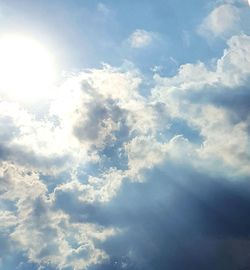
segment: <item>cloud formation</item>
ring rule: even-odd
[[[181,65],[178,75],[171,78],[156,78],[159,85],[154,91],[154,95],[159,102],[163,102],[167,105],[168,115],[186,120],[189,125],[197,128],[204,139],[202,147],[197,152],[200,160],[212,157],[212,159],[217,158],[226,165],[249,175],[249,153],[247,152],[249,141],[249,121],[247,115],[245,120],[241,119],[233,121],[230,116],[233,112],[221,102],[221,104],[216,103],[218,95],[222,89],[228,93],[224,95],[234,95],[235,91],[247,84],[249,76],[249,49],[250,40],[248,36],[233,36],[228,43],[229,48],[224,51],[224,55],[217,61],[214,67],[210,68],[206,67],[203,63]],[[240,110],[235,107],[236,113]],[[199,74],[194,77],[193,74]]]
[[[190,268],[209,269],[233,269],[246,266],[250,262],[246,251],[249,247],[248,233],[249,219],[249,185],[247,181],[250,175],[250,139],[249,81],[250,75],[250,35],[238,33],[227,40],[227,47],[219,58],[208,63],[201,62],[182,64],[174,76],[163,76],[156,73],[149,79],[134,67],[115,67],[104,65],[98,69],[90,69],[68,76],[57,89],[59,94],[40,110],[10,101],[0,100],[0,216],[1,264],[14,268],[29,265],[35,269],[167,269],[182,269],[184,263]],[[202,27],[216,36],[223,35],[237,24],[238,9],[228,3],[218,7],[206,18]],[[153,43],[154,33],[137,30],[129,37],[132,48],[142,48]],[[220,25],[221,13],[227,14],[227,19]],[[219,258],[219,254],[230,257],[228,263]],[[146,95],[144,87],[149,82],[149,90]],[[11,266],[9,260],[10,254],[14,258]],[[99,5],[100,12],[104,12],[104,6]],[[211,259],[208,264],[205,257]]]

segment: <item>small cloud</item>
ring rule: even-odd
[[[131,47],[134,48],[141,48],[149,46],[153,41],[155,39],[156,35],[155,33],[146,31],[142,29],[138,29],[134,31],[129,38],[129,42]]]
[[[238,8],[230,4],[224,4],[217,7],[205,18],[201,24],[198,29],[198,33],[203,36],[208,37],[215,37],[224,36],[234,32],[237,31],[239,22],[240,22],[240,12]]]

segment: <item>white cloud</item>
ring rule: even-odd
[[[17,217],[11,212],[9,211],[0,211],[0,228],[3,229],[1,228],[6,228],[8,229],[14,226],[18,223]]]
[[[69,216],[60,211],[54,210],[53,201],[46,196],[47,190],[37,173],[33,172],[22,167],[15,166],[11,164],[4,163],[1,169],[1,184],[0,197],[1,201],[12,202],[16,204],[16,210],[0,211],[0,228],[5,230],[8,236],[8,239],[13,249],[18,250],[25,251],[29,260],[44,266],[51,264],[59,268],[71,267],[75,269],[84,269],[90,265],[99,263],[108,258],[107,254],[103,251],[95,247],[95,243],[104,241],[109,237],[117,233],[117,230],[113,228],[106,228],[93,224],[71,222]]]
[[[135,71],[126,72],[106,66],[102,69],[83,72],[67,80],[60,88],[60,97],[51,103],[49,109],[43,117],[38,118],[30,108],[21,107],[10,101],[0,103],[0,125],[6,127],[0,131],[1,143],[1,176],[0,201],[5,203],[12,202],[16,208],[1,213],[2,226],[7,232],[9,241],[15,250],[24,252],[29,260],[44,266],[51,264],[59,268],[71,267],[75,269],[82,269],[108,259],[107,253],[95,246],[98,241],[103,241],[118,231],[113,228],[104,228],[95,224],[79,223],[72,222],[69,216],[73,214],[54,209],[56,200],[60,193],[71,194],[79,199],[80,204],[100,202],[106,202],[116,195],[123,181],[127,176],[127,172],[110,166],[100,174],[94,172],[87,175],[88,183],[81,183],[82,178],[78,174],[78,170],[84,170],[85,164],[97,164],[101,169],[102,155],[98,152],[120,140],[118,132],[124,133],[124,142],[133,134],[145,134],[155,132],[155,114],[153,109],[146,99],[139,94],[139,87],[141,80],[140,75]],[[55,182],[55,187],[52,191],[47,188],[47,182],[41,177],[45,175],[57,180],[63,173],[67,175],[62,184]],[[64,162],[57,162],[57,157]]]
[[[45,185],[39,181],[39,177],[37,173],[29,171],[29,169],[5,162],[1,163],[0,172],[1,183],[0,192],[0,198],[6,200],[17,200],[22,202],[27,200],[27,199],[31,201],[35,199],[45,193],[47,189]]]
[[[216,85],[221,84],[228,87],[233,89],[240,85],[244,85],[250,74],[249,66],[250,64],[250,51],[249,47],[250,41],[250,37],[246,35],[237,35],[230,38],[227,42],[228,48],[224,50],[223,56],[217,60],[213,66],[206,66],[204,63],[200,62],[193,64],[185,64],[180,66],[179,71],[174,77],[161,78],[156,75],[155,78],[159,78],[158,82],[162,83],[170,89],[175,90],[178,88],[182,90],[185,90],[193,88],[196,89],[201,89],[208,85]]]
[[[141,29],[138,29],[134,31],[129,38],[129,42],[131,47],[134,48],[141,48],[146,47],[152,44],[156,37],[156,34],[152,32],[149,32],[145,30]]]
[[[198,31],[200,34],[206,37],[224,37],[239,30],[239,26],[238,24],[240,20],[240,11],[238,8],[231,4],[222,4],[214,9],[203,21],[201,25],[199,26]]]
[[[164,161],[167,155],[167,144],[161,143],[159,142],[153,137],[138,136],[130,141],[125,145],[125,149],[128,156],[128,167],[129,169],[127,173],[130,178],[135,181],[142,181],[143,173],[146,169],[150,169]]]
[[[19,224],[11,235],[11,239],[15,242],[18,248],[26,251],[30,260],[39,264],[44,265],[52,264],[60,268],[70,267],[76,269],[85,269],[90,265],[99,263],[108,258],[107,254],[93,245],[95,241],[103,242],[106,238],[115,234],[115,230],[110,228],[103,228],[100,226],[84,223],[71,223],[67,216],[59,212],[54,212],[48,209],[43,213],[35,213],[39,209],[30,208],[31,212],[26,214],[24,217],[22,211],[19,215]]]
[[[223,84],[227,85],[229,87],[233,88],[238,85],[245,84],[248,77],[250,73],[250,50],[249,46],[250,42],[250,36],[244,35],[240,35],[238,36],[233,36],[228,42],[228,46],[229,48],[225,50],[222,58],[217,61],[217,73],[219,77]]]
[[[171,78],[161,78],[156,76],[157,85],[153,93],[153,98],[158,101],[166,105],[167,114],[175,118],[183,119],[188,122],[190,126],[198,129],[200,133],[204,138],[204,142],[201,148],[195,150],[198,154],[195,160],[199,163],[205,161],[205,167],[209,167],[209,160],[217,160],[217,164],[222,163],[232,169],[230,170],[231,175],[241,173],[248,175],[250,172],[248,164],[250,158],[249,147],[248,120],[244,120],[234,123],[230,118],[228,108],[223,107],[223,101],[221,106],[215,105],[213,95],[218,95],[224,89],[223,95],[231,96],[233,93],[229,91],[239,91],[238,88],[246,85],[250,75],[249,69],[250,61],[250,37],[245,35],[232,37],[228,42],[228,49],[226,49],[223,56],[219,59],[214,67],[207,67],[204,63],[192,64],[188,64],[181,66],[177,75]],[[217,169],[213,162],[213,170]]]

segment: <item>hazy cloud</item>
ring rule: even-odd
[[[217,7],[207,16],[199,27],[198,32],[202,35],[206,36],[219,37],[224,37],[229,35],[230,34],[234,33],[239,30],[239,26],[238,24],[240,21],[240,10],[236,7],[234,5],[228,4],[224,4]]]

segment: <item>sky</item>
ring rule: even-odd
[[[181,270],[185,269],[214,270],[248,270],[250,266],[250,21],[250,3],[246,0],[153,0],[21,0],[0,0],[0,270]]]

